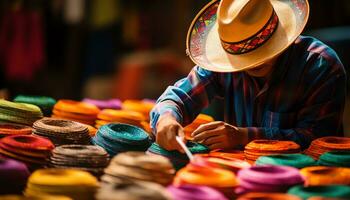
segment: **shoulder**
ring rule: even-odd
[[[303,72],[309,75],[318,76],[322,74],[325,76],[333,75],[342,76],[346,76],[344,67],[337,54],[333,49],[319,40],[313,37],[307,36],[299,36],[292,46],[292,50],[295,58],[302,59],[301,62],[299,59],[299,64],[302,64],[304,67]]]

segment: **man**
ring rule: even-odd
[[[156,142],[167,150],[177,150],[182,151],[175,139],[176,135],[183,136],[183,126],[188,124],[215,98],[220,98],[224,100],[225,122],[213,122],[201,126],[192,133],[194,140],[202,143],[213,149],[232,149],[242,147],[250,141],[256,139],[263,139],[291,140],[306,148],[314,138],[332,135],[342,136],[342,118],[346,94],[346,77],[344,67],[334,51],[316,39],[300,35],[307,22],[309,11],[309,5],[307,0],[224,0],[220,1],[214,0],[202,9],[193,22],[188,33],[187,42],[188,53],[190,57],[198,66],[194,67],[188,76],[167,89],[158,100],[157,104],[151,113],[151,125],[156,136]]]

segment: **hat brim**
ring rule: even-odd
[[[280,54],[293,43],[303,30],[307,22],[309,15],[309,5],[307,0],[270,0],[279,19],[279,23],[275,32],[268,41],[256,49],[248,53],[236,55],[230,54],[223,49],[218,31],[217,18],[217,11],[220,1],[221,0],[214,0],[206,5],[196,16],[191,25],[187,35],[187,52],[192,61],[201,67],[211,71],[222,72],[235,72],[250,69],[256,67]]]

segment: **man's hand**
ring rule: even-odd
[[[249,142],[248,137],[248,132],[246,128],[239,128],[226,123],[221,121],[209,122],[211,123],[204,124],[199,127],[192,133],[192,137],[193,137],[195,142],[199,142],[207,146],[212,150],[217,149],[222,149],[227,150],[237,148],[241,146],[245,145]]]
[[[178,143],[175,138],[177,135],[183,138],[184,143],[186,142],[184,138],[184,133],[182,125],[178,123],[174,117],[170,115],[164,115],[159,118],[157,125],[156,143],[158,144],[165,149],[170,151],[173,150],[177,150],[183,153],[184,153],[184,151]]]

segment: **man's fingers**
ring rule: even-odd
[[[208,138],[219,135],[220,133],[216,130],[207,130],[209,131],[205,131],[200,133],[193,137],[193,140],[196,142],[208,139]]]
[[[214,145],[212,144],[223,142],[221,141],[225,138],[221,135],[218,135],[211,137],[204,140],[202,143],[203,144],[207,146]]]
[[[205,131],[209,130],[214,129],[221,125],[224,125],[224,122],[220,121],[216,121],[212,122],[205,124],[200,125],[196,130],[192,132],[191,136],[194,137],[199,134],[203,132],[204,131]]]

